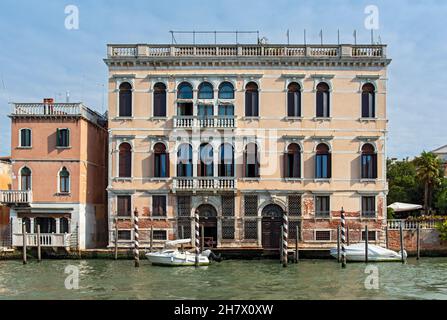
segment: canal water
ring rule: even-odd
[[[133,261],[91,260],[45,260],[40,263],[30,260],[27,266],[18,261],[0,261],[0,299],[235,299],[428,299],[447,299],[447,258],[424,258],[419,261],[410,258],[405,265],[398,263],[369,264],[377,267],[372,274],[366,272],[364,263],[356,263],[348,264],[347,269],[342,270],[334,260],[303,260],[284,269],[276,260],[253,260],[249,261],[229,260],[196,269],[192,267],[176,268],[156,267],[143,260],[139,269],[134,268]],[[74,275],[71,270],[79,270],[79,289],[67,290],[65,284],[74,285],[72,281],[66,279],[70,274]],[[379,289],[366,289],[365,282],[375,284],[378,279]],[[373,282],[369,281],[368,275],[374,277]]]

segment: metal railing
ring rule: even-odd
[[[27,191],[15,190],[0,190],[0,204],[28,204],[32,202],[32,191],[28,190]]]
[[[108,58],[138,57],[220,57],[238,56],[247,57],[261,56],[272,57],[306,57],[325,58],[329,57],[386,58],[386,45],[272,45],[250,45],[246,44],[224,45],[172,45],[132,44],[128,45],[118,44],[110,44],[108,47]]]

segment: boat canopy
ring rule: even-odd
[[[181,239],[177,240],[168,241],[164,244],[167,246],[174,246],[178,245],[191,243],[191,239]]]
[[[390,208],[394,210],[396,212],[401,212],[410,211],[419,210],[423,208],[421,205],[404,203],[396,202],[392,204],[387,207]]]

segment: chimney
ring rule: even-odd
[[[54,103],[54,99],[52,98],[45,98],[44,97],[43,102],[45,105],[49,105]]]

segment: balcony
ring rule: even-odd
[[[5,190],[1,191],[0,189],[0,204],[7,205],[29,205],[32,201],[32,191],[9,190]]]
[[[209,117],[187,116],[174,116],[174,128],[216,128],[221,129],[232,128],[236,128],[237,124],[236,121],[236,117],[211,116]]]
[[[57,234],[53,233],[49,234],[45,233],[40,235],[40,243],[42,247],[60,247],[69,248],[70,244],[71,234],[66,233],[64,234]],[[25,235],[26,239],[26,245],[29,247],[38,247],[38,235],[33,233],[28,233]],[[14,233],[12,239],[12,247],[23,247],[23,233]]]
[[[174,177],[172,186],[173,192],[182,191],[215,191],[213,192],[222,191],[235,191],[237,187],[236,184],[236,178],[232,177],[200,177],[196,178],[190,177]]]
[[[108,58],[124,58],[151,57],[155,58],[172,57],[293,57],[326,58],[348,57],[357,58],[386,58],[386,45],[284,45],[262,44],[256,45],[241,44],[229,45],[153,45],[149,44],[127,45],[122,45],[110,44],[108,47]]]
[[[96,123],[100,120],[105,120],[103,116],[90,109],[81,103],[12,103],[12,109],[10,115],[11,118],[18,117],[38,117],[42,118],[61,117],[82,117],[92,122]]]

